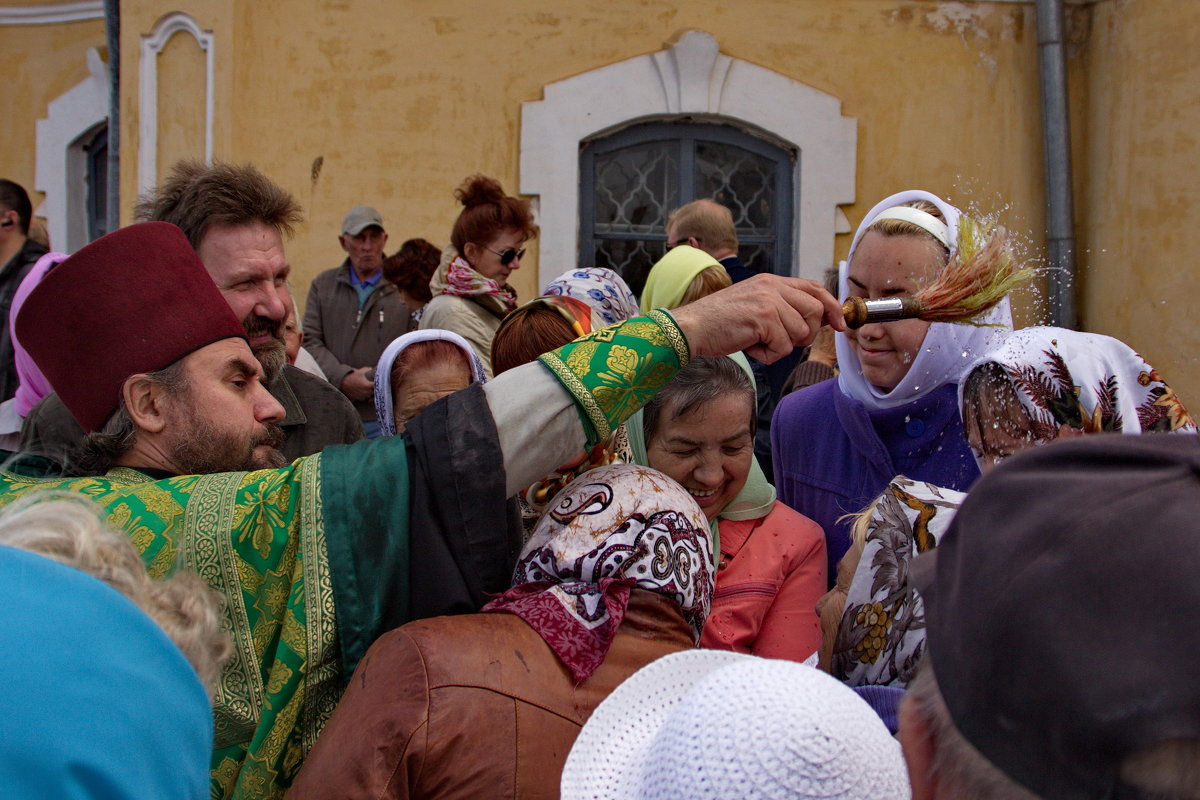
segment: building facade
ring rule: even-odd
[[[513,283],[526,299],[558,272],[579,264],[613,265],[632,274],[661,254],[666,211],[696,196],[718,196],[735,210],[745,259],[774,272],[814,277],[847,252],[852,229],[875,201],[902,188],[926,188],[978,213],[995,213],[1019,235],[1031,259],[1044,253],[1045,223],[1036,13],[1031,0],[745,0],[741,3],[610,0],[604,2],[375,0],[305,3],[294,0],[121,0],[120,22],[120,212],[124,224],[136,197],[181,156],[254,163],[301,200],[308,220],[288,246],[299,298],[314,275],[341,261],[336,226],[347,208],[363,202],[381,209],[390,235],[389,252],[414,235],[445,245],[457,210],[452,191],[469,174],[482,171],[535,202],[542,231]],[[1200,58],[1186,40],[1200,31],[1200,4],[1178,0],[1068,0],[1067,21],[1078,275],[1075,285],[1083,328],[1123,338],[1163,371],[1185,399],[1200,396],[1200,376],[1193,359],[1200,337],[1189,322],[1191,301],[1200,299],[1191,263],[1200,234],[1189,199],[1200,143]],[[0,83],[7,121],[0,173],[30,187],[56,247],[75,249],[95,234],[97,163],[105,142],[108,74],[102,2],[0,4],[0,46],[16,79]],[[1035,287],[1017,299],[1022,325],[1045,320],[1044,294]]]

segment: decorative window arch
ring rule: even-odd
[[[158,115],[157,110],[157,71],[158,57],[174,34],[184,32],[191,34],[206,55],[205,110],[205,162],[212,163],[214,104],[214,34],[200,27],[196,20],[186,13],[177,11],[168,14],[159,19],[150,33],[142,35],[139,64],[139,126],[138,149],[138,180],[139,194],[152,189],[157,182]]]
[[[795,150],[793,246],[790,274],[818,279],[833,260],[834,234],[850,229],[838,206],[855,202],[856,120],[842,116],[839,99],[770,70],[721,54],[716,40],[706,32],[690,31],[664,51],[629,59],[546,86],[543,100],[522,104],[520,192],[537,196],[541,233],[539,239],[539,285],[543,285],[562,271],[579,263],[580,145],[600,134],[643,120],[664,120],[701,115],[715,122],[760,129]]]

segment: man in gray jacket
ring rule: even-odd
[[[383,251],[387,238],[379,212],[370,206],[357,206],[349,211],[343,220],[338,241],[348,256],[341,265],[318,275],[311,284],[304,317],[304,346],[316,359],[328,379],[352,401],[362,420],[368,437],[378,436],[379,430],[373,399],[374,366],[390,342],[413,328],[411,314],[395,287],[382,276]]]

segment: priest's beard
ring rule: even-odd
[[[264,423],[261,430],[247,438],[220,429],[194,409],[189,408],[177,428],[185,433],[170,448],[171,461],[182,474],[204,474],[277,468],[285,465],[288,459],[277,449],[283,438],[283,430],[274,423]],[[273,445],[260,451],[258,447],[265,444]]]
[[[250,314],[243,319],[242,323],[248,336],[252,339],[256,337],[268,334],[273,338],[269,341],[251,345],[251,352],[262,367],[264,372],[263,381],[264,385],[271,386],[287,362],[286,346],[283,336],[283,324],[257,314]]]

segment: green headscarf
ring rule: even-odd
[[[694,278],[706,269],[713,266],[723,269],[720,263],[707,253],[687,245],[680,245],[673,248],[653,266],[649,273],[641,295],[640,306],[643,314],[655,309],[673,309],[680,305],[683,297]]]
[[[718,524],[720,520],[745,520],[761,518],[770,512],[776,500],[776,490],[767,480],[758,463],[756,457],[752,457],[749,473],[745,484],[738,494],[710,523],[713,540],[714,560],[719,563],[720,556]],[[649,466],[643,423],[643,410],[639,410],[625,422],[634,464]],[[754,378],[746,357],[738,351],[728,356],[746,372],[753,386]]]

